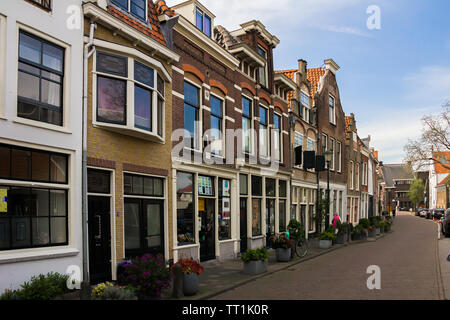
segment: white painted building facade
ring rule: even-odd
[[[82,226],[81,203],[82,126],[83,44],[81,9],[82,0],[48,1],[16,0],[0,2],[0,168],[0,279],[0,293],[5,289],[15,289],[35,275],[53,272],[66,273],[67,268],[72,265],[79,266],[82,275]],[[71,18],[73,29],[67,27],[67,21]]]

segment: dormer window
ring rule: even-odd
[[[147,0],[112,0],[112,3],[117,6],[128,12],[129,12],[138,18],[143,21],[146,21],[147,13],[146,15],[147,9]]]
[[[196,27],[204,33],[209,37],[211,37],[212,31],[211,32],[212,26],[212,19],[200,9],[196,7]]]

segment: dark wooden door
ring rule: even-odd
[[[88,201],[88,218],[89,240],[89,263],[90,283],[97,283],[111,280],[111,243],[110,220],[110,197],[97,197],[89,196]]]
[[[240,201],[240,240],[241,238],[240,245],[240,252],[242,253],[246,252],[248,248],[248,243],[247,245],[248,240],[247,235],[247,199],[245,198],[241,198]]]
[[[211,260],[216,258],[215,247],[215,199],[201,198],[200,197],[199,201],[204,201],[203,210],[199,210],[199,216],[201,219],[201,223],[199,232],[200,252],[200,261],[206,261]]]

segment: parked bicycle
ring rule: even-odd
[[[305,231],[302,224],[297,221],[293,219],[294,220],[291,220],[288,226],[289,235],[290,239],[292,239],[294,243],[294,251],[296,255],[300,258],[301,258],[307,255],[308,251],[308,239],[306,239],[305,235]]]

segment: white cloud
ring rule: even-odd
[[[333,32],[351,34],[349,35],[354,35],[366,37],[371,37],[373,36],[356,28],[343,26],[339,27],[335,26],[329,26],[324,29]]]
[[[446,100],[450,100],[450,66],[423,66],[416,72],[407,74],[403,79],[407,94],[404,99],[414,101],[423,105],[432,104],[441,104]]]

